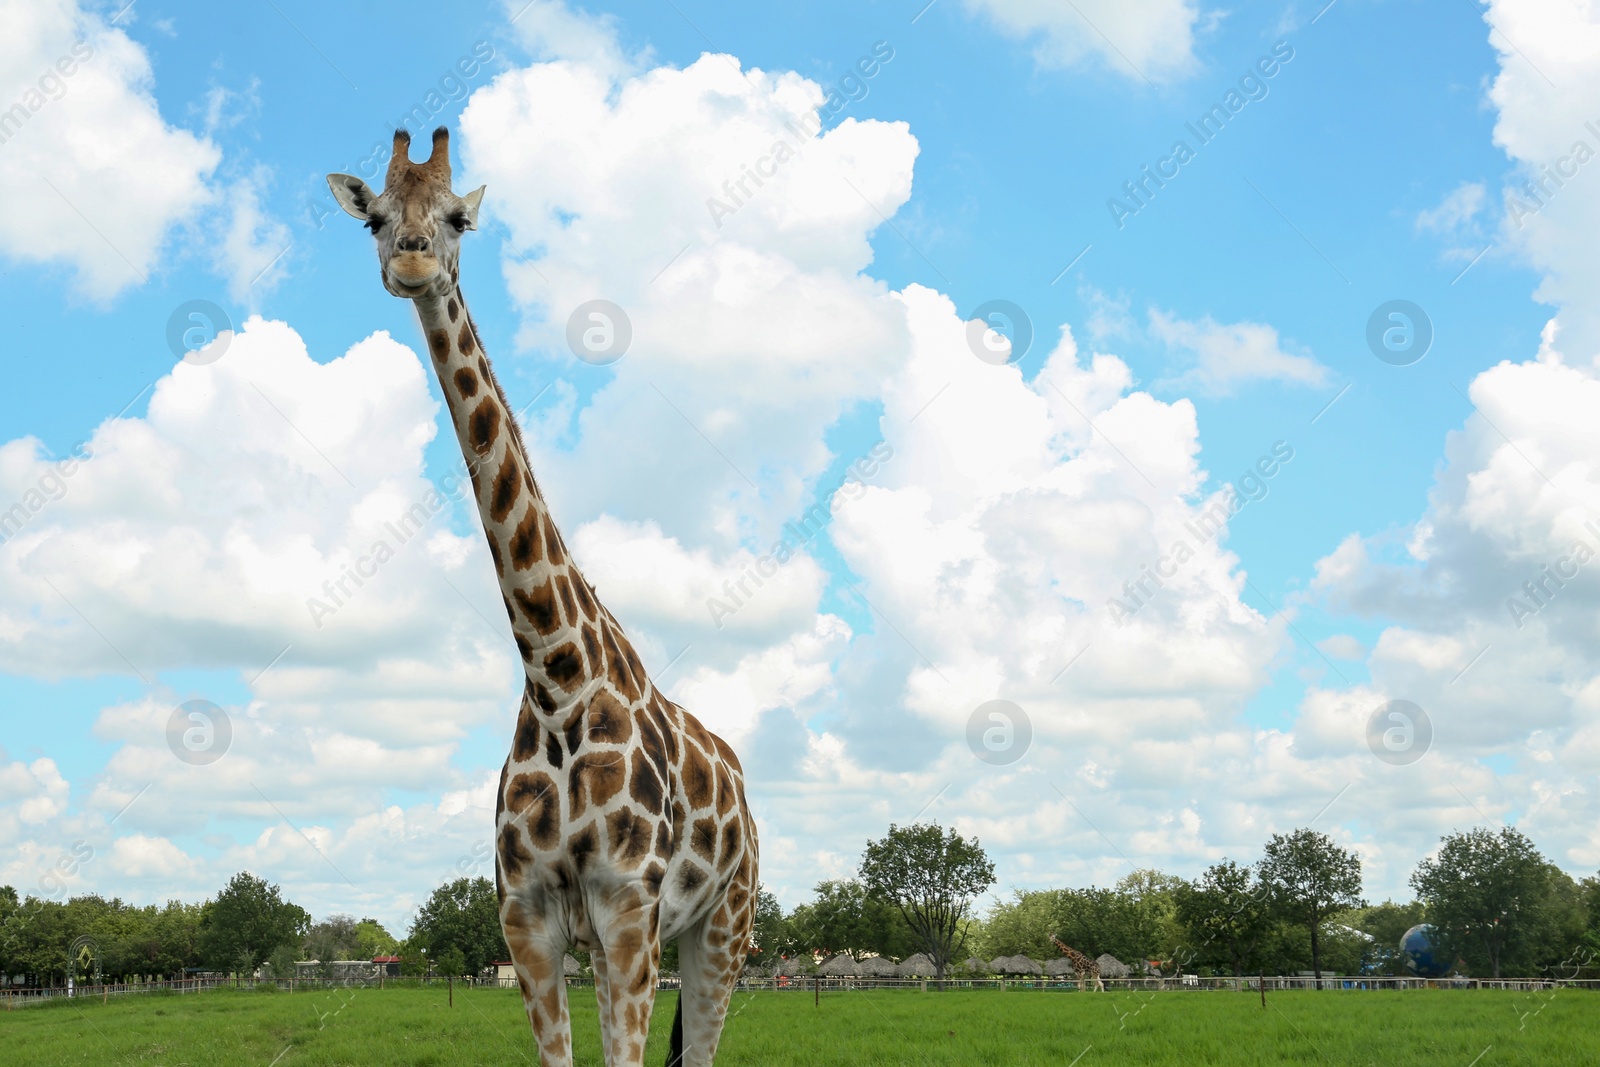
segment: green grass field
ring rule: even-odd
[[[819,1009],[809,994],[761,993],[736,995],[718,1065],[1069,1065],[1287,1064],[1406,1065],[1600,1064],[1600,994],[1572,989],[1538,995],[1443,990],[1406,992],[1270,993],[1265,1011],[1254,993],[1186,992],[1143,994],[825,992]],[[443,988],[127,996],[104,1006],[97,1000],[59,1002],[0,1014],[0,1062],[9,1067],[85,1064],[108,1067],[193,1067],[378,1065],[460,1067],[536,1063],[518,994],[510,990],[457,988],[452,1009]],[[602,1065],[592,991],[573,991],[577,1063]],[[675,996],[660,996],[648,1063],[662,1065]]]

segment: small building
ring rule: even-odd
[[[1117,979],[1126,978],[1131,974],[1131,969],[1111,954],[1105,953],[1098,957],[1096,961],[1100,968],[1102,978],[1112,978]]]
[[[401,973],[401,958],[397,955],[383,955],[373,957],[372,962],[377,967],[379,976],[384,977],[399,977]]]
[[[858,962],[858,972],[862,977],[881,978],[891,978],[897,976],[897,969],[895,964],[887,958],[880,956],[870,956]]]

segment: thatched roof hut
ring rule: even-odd
[[[790,977],[810,973],[814,966],[814,960],[807,956],[797,956],[782,959],[779,963],[776,970],[776,975]]]
[[[1098,957],[1096,961],[1099,967],[1102,978],[1127,978],[1131,972],[1129,967],[1107,952]]]
[[[916,953],[902,961],[898,966],[898,974],[902,977],[927,978],[936,976],[936,969],[931,959],[925,953]],[[979,962],[979,967],[983,966],[979,960],[969,962]]]
[[[1056,977],[1076,977],[1076,971],[1070,960],[1064,957],[1060,957],[1047,961],[1044,965],[1044,974]]]
[[[818,968],[817,973],[824,976],[833,977],[857,977],[861,975],[860,965],[847,954],[841,953],[829,959]]]
[[[1038,975],[1042,973],[1042,968],[1038,962],[1024,955],[1019,954],[1011,957],[1001,957],[991,962],[991,966],[998,974],[1017,975]]]
[[[987,974],[991,972],[990,965],[984,961],[976,958],[969,958],[960,966],[967,971],[976,974]]]
[[[891,978],[897,975],[896,965],[889,959],[879,956],[873,956],[861,960],[858,965],[860,975],[864,977],[879,978]]]
[[[563,967],[564,975],[569,976],[581,976],[583,973],[583,966],[577,959],[570,954],[564,954],[563,959]]]

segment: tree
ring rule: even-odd
[[[252,971],[279,945],[287,943],[297,944],[305,937],[311,918],[305,910],[283,899],[279,888],[247,872],[241,872],[233,877],[216,898],[203,906],[200,934],[199,955],[206,965],[219,969],[234,969],[247,961]]]
[[[467,974],[469,969],[465,956],[459,947],[452,945],[445,949],[435,960],[435,967],[436,973],[446,976],[461,976]]]
[[[271,977],[276,980],[285,980],[294,978],[296,974],[296,964],[300,954],[292,945],[285,944],[277,947],[269,955],[267,964]]]
[[[1497,832],[1481,827],[1445,836],[1436,855],[1423,860],[1409,879],[1447,951],[1459,954],[1473,967],[1486,969],[1497,979],[1507,964],[1530,968],[1538,964],[1543,942],[1562,941],[1568,917],[1555,912],[1578,911],[1575,888],[1568,890],[1559,879],[1572,880],[1547,862],[1530,840],[1512,826]]]
[[[1228,860],[1224,860],[1206,869],[1194,883],[1185,885],[1176,892],[1176,915],[1189,937],[1188,951],[1199,961],[1207,963],[1226,962],[1235,976],[1243,975],[1256,959],[1259,946],[1271,926],[1272,918],[1268,896],[1254,876],[1253,868]]]
[[[354,917],[347,914],[334,914],[310,927],[305,938],[304,951],[306,959],[313,959],[326,963],[337,960],[346,960],[360,958],[361,945],[357,932],[357,922]]]
[[[1131,940],[1138,946],[1137,956],[1150,960],[1164,961],[1176,970],[1189,961],[1178,958],[1182,950],[1182,928],[1177,918],[1176,894],[1188,885],[1183,878],[1151,869],[1137,869],[1119,880],[1115,887]]]
[[[391,935],[379,921],[369,918],[365,918],[355,925],[356,959],[371,960],[379,956],[396,955],[399,945],[398,940]]]
[[[826,953],[844,953],[857,960],[869,955],[904,957],[915,940],[896,905],[870,892],[862,882],[851,880],[827,880],[816,884],[814,901],[797,909],[792,922],[798,943],[805,949]]]
[[[760,958],[764,963],[773,960],[780,954],[788,938],[787,924],[781,906],[773,893],[762,884],[758,889],[756,911],[752,936],[751,958]]]
[[[995,883],[994,867],[976,838],[964,839],[952,828],[946,833],[936,822],[900,828],[892,824],[885,839],[869,842],[863,856],[860,873],[870,893],[896,905],[922,948],[934,963],[937,977],[943,979],[947,965],[961,945],[964,923],[974,899]]]
[[[1284,913],[1309,927],[1312,968],[1319,988],[1321,976],[1319,930],[1322,923],[1332,912],[1360,906],[1361,864],[1355,853],[1340,847],[1328,836],[1304,827],[1287,835],[1277,834],[1268,842],[1263,859],[1257,865],[1258,877],[1271,895],[1274,905]]]
[[[408,940],[419,948],[425,948],[436,969],[443,967],[446,953],[453,948],[461,953],[464,971],[475,974],[496,961],[509,959],[509,950],[505,943],[500,925],[498,896],[494,884],[485,877],[472,879],[461,878],[438,887],[418,912]]]

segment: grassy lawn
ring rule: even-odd
[[[1539,995],[1444,990],[1403,992],[1269,993],[1266,1011],[1256,995],[1210,992],[1134,994],[826,992],[818,1009],[808,993],[737,994],[718,1061],[720,1065],[1057,1065],[1298,1064],[1558,1065],[1600,1063],[1600,994],[1571,989]],[[192,1067],[378,1065],[405,1067],[528,1064],[537,1062],[516,991],[456,989],[453,1009],[440,988],[152,995],[58,1003],[0,1014],[0,1062],[9,1067],[91,1064],[101,1067]],[[593,992],[574,990],[573,1011],[578,1064],[601,1066]],[[661,995],[647,1063],[662,1064],[675,995]]]

